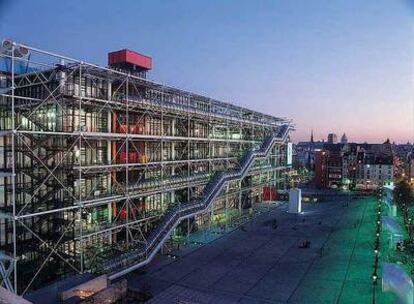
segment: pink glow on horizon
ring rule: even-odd
[[[320,141],[324,140],[327,141],[327,137],[329,133],[336,133],[339,142],[343,133],[345,132],[349,142],[357,142],[380,143],[384,142],[388,137],[392,143],[393,142],[400,144],[404,144],[408,142],[414,143],[414,131],[412,127],[404,130],[367,130],[369,129],[361,130],[336,130],[328,129],[325,131],[314,130],[314,141]],[[304,130],[297,126],[297,130],[293,132],[292,137],[293,142],[306,141],[310,141],[310,130]]]

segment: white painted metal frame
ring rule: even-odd
[[[208,162],[209,174],[217,164],[229,168],[231,162],[239,159],[229,154],[230,144],[248,145],[252,147],[260,143],[260,139],[229,139],[229,129],[235,126],[240,127],[240,135],[243,127],[261,128],[263,133],[267,130],[276,130],[282,125],[291,124],[290,120],[260,113],[161,84],[126,73],[102,67],[13,42],[11,54],[0,53],[0,58],[7,58],[11,60],[10,90],[5,94],[0,94],[0,98],[10,99],[12,125],[10,130],[1,130],[1,136],[11,136],[12,171],[11,169],[13,202],[16,196],[15,181],[16,174],[15,161],[15,141],[20,140],[48,174],[19,211],[14,203],[12,214],[0,213],[0,217],[11,219],[13,224],[13,256],[0,255],[0,286],[4,286],[15,293],[18,289],[17,252],[17,224],[23,227],[50,252],[38,269],[30,282],[22,290],[23,294],[29,290],[31,285],[52,255],[56,256],[78,273],[83,273],[89,269],[84,269],[85,243],[92,238],[100,234],[108,236],[114,231],[125,229],[126,249],[132,244],[149,245],[142,227],[148,223],[157,220],[159,216],[142,219],[130,215],[129,210],[137,207],[132,199],[179,189],[187,188],[189,197],[193,195],[192,190],[195,186],[204,186],[207,181],[192,181],[189,169],[185,186],[180,185],[176,187],[164,186],[157,190],[137,193],[130,190],[130,169],[143,166],[146,171],[152,166],[160,166],[162,178],[166,167],[170,166]],[[27,119],[34,115],[36,111],[46,105],[54,105],[60,108],[65,116],[65,100],[60,98],[59,90],[63,89],[61,83],[51,90],[46,86],[50,80],[46,74],[56,68],[55,64],[38,62],[14,57],[14,48],[24,47],[35,53],[52,58],[70,67],[68,76],[79,75],[79,87],[78,94],[72,96],[72,102],[77,104],[79,129],[68,132],[59,132],[44,130],[28,130],[15,123],[16,109],[20,110],[24,106],[23,102],[35,105]],[[80,155],[78,165],[72,167],[79,180],[79,196],[74,196],[70,188],[53,173],[76,148],[81,151],[83,147],[92,147],[91,143],[98,140],[116,140],[121,143],[115,154],[115,159],[125,146],[127,155],[136,148],[130,143],[136,140],[153,140],[159,142],[157,149],[161,149],[161,160],[147,163],[130,163],[128,155],[124,164],[112,164],[116,161],[109,155],[109,165],[83,165]],[[126,121],[131,113],[141,112],[141,117],[154,114],[161,116],[161,135],[139,134],[131,134],[127,127],[125,133],[102,132],[84,130],[81,118],[83,107],[92,102],[99,112],[125,111]],[[80,189],[82,180],[92,169],[110,173],[114,170],[125,170],[125,186],[116,181],[114,186],[125,191],[107,197],[91,199],[84,199]],[[31,147],[23,140],[29,136],[72,137],[73,142],[60,160],[52,169],[39,158]],[[73,197],[74,205],[42,211],[25,212],[27,206],[37,192],[50,179],[56,180],[67,194]],[[25,220],[56,213],[73,211],[74,216],[55,243],[51,245],[25,224]],[[121,202],[122,206],[114,217],[112,226],[92,233],[84,230],[82,222],[82,214],[89,209],[107,204],[111,202]],[[105,99],[88,97],[82,94],[82,75],[94,75],[120,81],[118,88]],[[205,119],[211,125],[217,124],[226,127],[227,138],[201,137],[189,137],[190,123],[193,119]],[[78,225],[75,239],[79,244],[80,263],[76,264],[61,255],[56,249],[61,243],[66,231]],[[190,144],[194,142],[207,142],[210,156],[214,143],[223,143],[227,148],[225,157],[197,159],[189,159]],[[163,125],[164,117],[178,117],[185,115],[187,123],[186,129],[188,136],[164,136]],[[165,142],[186,142],[187,160],[164,161],[162,153]],[[15,88],[21,86],[30,86],[35,83],[42,85],[48,93],[46,97],[40,99],[15,95]],[[141,86],[159,91],[161,99],[131,96],[128,91],[130,85],[134,87]],[[182,220],[203,212],[212,206],[208,206],[201,211],[181,217],[151,252],[146,252],[145,264],[149,262],[162,245],[169,234]],[[15,62],[23,62],[43,67],[43,70],[15,75]],[[175,94],[188,97],[185,105],[168,101],[166,97]],[[191,100],[199,100],[209,104],[209,111],[197,109]],[[139,263],[111,277],[115,278],[144,264]],[[117,224],[122,208],[126,208],[126,221]],[[279,143],[286,142],[289,129],[282,139],[278,138]],[[97,183],[86,194],[96,191]],[[121,96],[121,101],[110,97]],[[239,179],[247,174],[247,168]]]

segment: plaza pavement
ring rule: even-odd
[[[288,214],[286,204],[273,208],[245,224],[243,229],[237,229],[220,237],[215,234],[210,237],[216,239],[201,246],[189,246],[175,253],[179,258],[173,259],[167,256],[160,256],[145,269],[134,272],[127,277],[129,286],[149,291],[155,296],[149,303],[301,303],[305,304],[322,303],[373,303],[373,286],[371,282],[374,255],[373,248],[375,225],[376,200],[371,198],[351,200],[347,206],[341,201],[335,201],[312,204],[304,204],[304,213],[299,215]],[[393,299],[391,295],[380,293],[380,282],[377,287],[376,303],[392,303]],[[303,240],[311,241],[309,249],[298,248]],[[277,229],[272,228],[273,220],[277,218]],[[205,241],[209,237],[204,235],[199,238]]]

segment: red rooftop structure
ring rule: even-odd
[[[108,53],[108,65],[113,68],[119,69],[137,74],[140,76],[145,76],[146,72],[152,69],[152,58],[148,56],[144,55],[128,49],[124,49]]]

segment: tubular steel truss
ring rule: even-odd
[[[136,252],[150,243],[172,210],[180,210],[190,202],[203,201],[219,173],[240,171],[244,174],[222,181],[220,188],[214,188],[215,193],[208,208],[189,213],[171,226],[151,253],[153,257],[173,229],[176,236],[213,225],[227,226],[229,222],[262,200],[262,187],[273,187],[279,190],[286,189],[285,172],[288,168],[286,148],[292,121],[260,113],[161,84],[123,72],[83,62],[13,42],[0,50],[0,69],[0,133],[0,285],[21,295],[72,273],[97,272],[114,272],[114,266],[121,275],[140,261],[129,258]],[[265,156],[258,150],[268,138],[273,138],[285,127],[282,140],[269,142]],[[259,152],[260,157],[250,159],[249,166],[245,168],[246,156]],[[19,56],[19,49],[28,49],[30,56]]]

